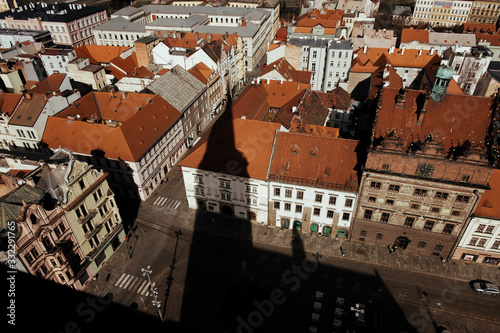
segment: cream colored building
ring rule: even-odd
[[[68,62],[67,67],[67,73],[73,80],[81,82],[87,84],[91,85],[93,90],[100,90],[106,86],[106,76],[104,67],[99,65],[94,64],[90,64],[89,59],[85,58],[76,58]]]
[[[472,23],[495,24],[499,18],[500,10],[500,0],[481,0],[479,1],[474,1],[469,15],[468,22]]]
[[[11,9],[11,7],[14,8],[18,8],[16,0],[10,0],[12,1],[4,0],[0,0],[0,12],[2,12],[7,11]],[[10,2],[10,6],[9,4]]]
[[[474,1],[452,0],[448,1],[428,0],[417,0],[415,6],[411,23],[415,25],[424,23],[428,23],[432,26],[447,26],[449,27],[462,24],[468,21],[468,18]]]
[[[58,160],[63,159],[64,163],[52,163],[43,165],[38,171],[33,173],[31,180],[38,187],[50,194],[62,209],[75,240],[85,259],[84,266],[77,278],[80,285],[84,286],[99,270],[105,262],[109,259],[125,238],[125,233],[122,223],[122,219],[115,201],[115,195],[110,189],[106,178],[108,173],[94,169],[90,164],[75,159],[70,152],[63,149],[56,149],[53,158]]]

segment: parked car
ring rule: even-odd
[[[491,295],[499,295],[500,291],[498,286],[488,282],[476,282],[474,283],[473,284],[473,288],[476,292]]]

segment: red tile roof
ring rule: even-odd
[[[464,32],[483,33],[489,32],[494,33],[495,33],[497,29],[495,24],[472,23],[471,23],[464,23]]]
[[[208,84],[208,82],[210,78],[212,72],[211,69],[202,62],[200,62],[189,70],[188,71],[190,74],[194,76],[204,84]]]
[[[261,73],[260,76],[263,76],[275,70],[287,81],[291,79],[293,81],[302,83],[306,84],[310,84],[311,80],[312,72],[296,70],[284,57],[272,63],[267,65]]]
[[[55,116],[48,118],[43,140],[51,148],[64,147],[76,153],[90,155],[95,150],[103,150],[106,158],[120,159],[128,161],[138,161],[175,122],[179,120],[181,113],[162,98],[156,95],[133,93],[120,94],[93,92],[86,95],[77,101],[77,105],[70,106]],[[67,118],[79,115],[79,120],[71,120]],[[116,127],[109,126],[110,121],[117,123]],[[94,123],[88,123],[88,119],[93,119]]]
[[[477,43],[482,42],[489,42],[491,46],[500,46],[500,34],[486,34],[476,33],[476,41]]]
[[[57,74],[53,74],[48,77],[40,82],[32,81],[27,81],[25,87],[30,93],[46,94],[51,92],[60,90],[60,87],[67,75],[63,73],[59,73]]]
[[[296,19],[296,27],[313,27],[319,25],[323,26],[325,28],[334,28],[338,26],[341,22],[344,14],[344,10],[328,10],[322,13],[319,9],[314,9]]]
[[[139,66],[137,60],[136,54],[134,51],[129,57],[125,58],[117,57],[110,61],[110,65],[105,69],[112,75],[119,80],[126,77],[150,78],[154,76],[154,73],[150,71],[150,70],[143,66]]]
[[[368,47],[366,53],[364,53],[362,48],[355,53],[357,57],[353,59],[360,65],[365,66],[365,65],[378,67],[388,63],[395,67],[423,68],[430,62],[440,61],[441,59],[434,51],[433,54],[428,50],[405,49],[403,53],[401,49],[396,48],[390,55],[389,53],[389,49],[385,48],[372,48]]]
[[[402,30],[401,39],[401,43],[408,43],[413,41],[417,41],[420,43],[424,44],[428,44],[429,40],[429,31],[427,30],[409,28],[411,29],[404,29]]]
[[[485,191],[474,213],[475,216],[480,217],[500,218],[500,170],[495,169],[492,175],[490,176],[489,181],[490,190]]]
[[[99,65],[102,63],[108,63],[112,60],[120,56],[124,52],[130,49],[132,47],[118,46],[92,45],[84,45],[74,49],[77,57],[88,58],[90,63]]]
[[[416,99],[426,91],[406,89],[404,108],[396,108],[396,97],[400,93],[400,89],[387,87],[383,89],[381,100],[381,106],[378,112],[375,127],[373,131],[375,137],[385,137],[391,134],[403,140],[403,147],[406,151],[412,142],[423,141],[430,137],[444,145],[444,154],[448,153],[450,148],[460,145],[469,140],[471,147],[485,147],[485,139],[488,134],[488,129],[490,122],[490,116],[493,99],[488,97],[449,94],[440,102],[435,102],[429,97],[426,106],[426,110],[421,125],[417,125],[417,114],[418,108]]]
[[[269,180],[274,180],[278,181],[287,177],[294,179],[305,180],[304,184],[310,183],[313,187],[316,182],[322,185],[332,184],[339,185],[342,189],[344,186],[353,190],[357,189],[357,172],[355,168],[357,164],[357,156],[356,149],[359,142],[355,140],[342,139],[309,135],[296,133],[278,132],[276,138],[272,160],[269,172]],[[278,176],[281,178],[274,178]]]
[[[182,167],[188,167],[255,179],[266,180],[267,171],[269,165],[275,132],[279,129],[280,124],[244,119],[234,119],[234,121],[229,123],[215,131],[205,134],[204,142],[200,145],[194,147],[191,153],[177,164]]]
[[[23,95],[21,94],[5,93],[0,93],[0,110],[2,114],[7,114],[5,115],[11,116],[14,111],[21,101]]]

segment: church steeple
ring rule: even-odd
[[[443,65],[438,68],[435,80],[432,89],[431,93],[431,97],[435,102],[439,102],[443,100],[446,95],[447,89],[451,80],[453,77],[454,72],[451,66]]]

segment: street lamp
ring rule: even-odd
[[[150,275],[152,273],[151,266],[147,266],[147,268],[142,268],[141,271],[143,274],[143,276],[147,276],[148,277],[149,285],[150,290],[153,296],[152,304],[157,310],[159,316],[162,321],[163,321],[163,317],[161,311],[161,303],[158,299],[158,295],[157,288],[153,287],[152,286]]]

